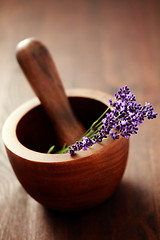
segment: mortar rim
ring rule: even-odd
[[[40,105],[40,100],[36,97],[32,99],[27,101],[14,110],[9,116],[5,122],[2,129],[2,139],[4,144],[6,148],[14,154],[28,161],[46,163],[56,163],[58,164],[66,162],[72,162],[76,163],[79,160],[84,160],[95,153],[102,151],[102,147],[109,148],[110,144],[114,146],[118,144],[122,140],[122,136],[117,140],[105,140],[101,143],[97,143],[86,151],[80,150],[82,151],[77,152],[75,156],[70,156],[70,153],[60,154],[50,154],[37,152],[26,147],[18,140],[16,132],[17,127],[20,120],[30,111],[39,105]],[[106,105],[108,105],[108,100],[112,97],[111,95],[98,90],[90,89],[77,88],[73,89],[66,89],[66,93],[68,97],[80,97],[89,98],[101,102]],[[10,131],[7,130],[10,129]]]

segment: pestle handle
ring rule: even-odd
[[[56,68],[54,63],[49,52],[45,46],[40,42],[32,38],[21,41],[17,46],[16,54],[17,59],[32,88],[40,100],[45,110],[50,118],[52,122],[58,138],[59,142],[62,147],[65,142],[68,145],[70,145],[81,138],[85,130],[81,124],[77,119],[72,111],[69,101],[65,93],[63,86]]]

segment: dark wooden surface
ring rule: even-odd
[[[49,0],[41,1],[0,0],[0,129],[9,114],[22,103],[34,96],[32,91],[21,71],[15,59],[15,48],[18,42],[27,37],[33,36],[42,41],[47,45],[51,52],[64,83],[65,88],[87,88],[98,89],[113,94],[121,87],[127,84],[136,95],[139,102],[150,101],[155,107],[156,111],[160,113],[160,1],[152,0],[130,0],[115,1],[97,0],[92,1],[86,0],[77,1],[69,0]],[[47,240],[51,239],[60,240],[94,239],[99,240],[107,239],[122,240],[148,240],[160,239],[160,123],[159,118],[153,121],[146,121],[141,128],[138,135],[131,138],[130,152],[126,171],[122,181],[116,192],[103,204],[91,210],[84,212],[70,214],[53,212],[46,209],[29,197],[20,185],[15,176],[6,155],[1,138],[0,142],[0,240]]]

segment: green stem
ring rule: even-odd
[[[109,109],[110,111],[110,107],[108,107],[101,115],[90,127],[82,136],[78,141],[78,142],[83,140],[83,137],[90,137],[92,138],[97,132],[98,134],[98,130],[99,130],[102,123],[100,120],[102,120],[102,119],[104,116],[108,111]],[[57,154],[61,154],[67,152],[68,152],[68,146],[67,148],[65,143],[63,147],[61,150],[60,150],[55,153]],[[47,153],[49,153],[53,152],[53,150],[55,146],[51,146]],[[93,130],[94,126],[96,129],[96,131]]]

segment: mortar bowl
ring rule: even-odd
[[[130,141],[122,137],[116,140],[105,140],[101,143],[97,143],[91,147],[86,151],[81,150],[71,157],[69,153],[61,154],[48,154],[46,153],[51,145],[58,145],[57,139],[51,123],[38,99],[35,98],[28,101],[15,110],[8,118],[5,123],[2,130],[2,137],[7,153],[9,159],[15,174],[21,184],[28,194],[41,204],[54,210],[61,211],[79,211],[91,208],[103,202],[113,193],[120,182],[126,166]],[[77,117],[84,125],[87,128],[102,114],[107,107],[108,101],[111,96],[100,91],[84,89],[71,89],[66,91],[70,102],[74,112]]]

